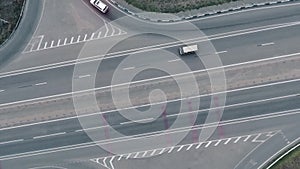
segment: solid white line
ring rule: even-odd
[[[126,158],[127,159],[129,159],[131,155],[131,153],[129,153]]]
[[[114,26],[111,26],[112,30],[112,32],[110,36],[112,36],[116,33],[115,32]]]
[[[44,35],[40,35],[42,36],[39,36],[40,40],[38,46],[36,50],[39,50],[41,46],[42,40],[43,42]]]
[[[139,154],[139,153],[138,151],[134,157],[135,158],[137,158]]]
[[[198,97],[203,97],[213,95],[225,93],[229,93],[238,91],[242,91],[250,89],[254,89],[264,87],[276,85],[280,84],[284,84],[292,82],[296,82],[300,80],[300,79],[294,79],[292,80],[284,81],[272,83],[260,85],[243,88],[231,90],[223,92],[213,93],[211,94],[201,95]],[[44,124],[52,122],[54,122],[66,120],[83,117],[88,116],[96,115],[100,113],[90,113],[92,114],[90,114],[79,116],[70,117],[66,118],[62,118],[53,120],[45,121],[34,123],[22,125],[10,127],[4,128],[0,128],[0,131],[5,130],[18,128],[22,127],[26,127],[35,125]],[[114,110],[103,112],[100,114],[110,113],[108,112],[120,111],[124,109],[116,109],[118,110]],[[132,106],[134,107],[125,108],[125,110],[128,109],[142,107],[140,106]],[[179,100],[181,99],[176,99],[174,100],[170,100],[170,102],[173,102]],[[155,104],[147,104],[149,105],[145,105],[143,106],[153,105]],[[162,103],[158,103],[156,104],[160,104]]]
[[[178,152],[182,150],[182,148],[186,145],[181,145],[179,149],[176,151]]]
[[[193,145],[194,144],[190,144],[190,146],[186,149],[187,151],[191,149]]]
[[[106,33],[105,33],[104,37],[107,37],[107,35],[109,31],[109,29],[107,23],[105,22]]]
[[[70,43],[72,44],[74,39],[74,37],[71,37],[71,39]]]
[[[241,138],[242,137],[238,137],[234,142],[235,143],[237,143]]]
[[[81,42],[80,41],[80,36],[81,38],[80,34],[77,39],[77,43]]]
[[[85,75],[82,75],[78,77],[80,78],[86,78],[92,76],[89,74]]]
[[[12,143],[21,142],[25,140],[23,139],[20,139],[16,140],[8,141],[4,142],[0,142],[0,145],[8,144]]]
[[[95,33],[92,33],[90,39],[91,40],[95,39],[94,38]]]
[[[44,47],[45,50],[47,47],[48,42],[45,42]]]
[[[232,138],[228,138],[226,142],[224,144],[226,145],[230,142]]]
[[[169,63],[179,61],[182,59],[173,59],[175,60],[170,60],[168,61]]]
[[[119,156],[118,161],[120,161],[122,159],[123,155],[123,154]]]
[[[87,34],[85,34],[83,42],[84,41],[88,40],[87,39]]]
[[[59,39],[56,46],[60,46],[61,39]]]
[[[252,135],[248,135],[243,141],[245,142],[249,140],[251,136]]]
[[[99,55],[88,57],[83,59],[71,60],[60,62],[39,66],[28,68],[17,70],[7,72],[3,73],[0,74],[1,78],[8,76],[16,75],[21,74],[39,71],[61,67],[72,65],[76,64],[90,62],[105,59],[114,58],[123,56],[127,56],[128,55],[123,53],[128,52],[132,52],[133,50],[136,54],[138,50],[140,52],[139,53],[156,50],[158,49],[177,46],[179,45],[177,41],[173,42],[156,45],[127,50],[116,52],[110,53],[105,56],[112,56],[110,57],[104,57],[104,55]],[[270,26],[271,25],[259,27],[261,28],[265,28],[267,29],[256,30],[257,28],[251,28],[243,30],[233,31],[232,32],[242,32],[246,30],[254,30],[254,31],[255,32],[251,31],[244,33],[240,33],[227,36],[222,36],[230,33],[232,33],[230,32],[222,33],[210,36],[211,37],[217,37],[209,39],[203,38],[197,38],[185,40],[184,42],[195,43],[201,42],[203,41],[220,39],[224,38],[237,36],[245,34],[253,33],[258,32],[269,30],[276,29],[284,27],[294,26],[300,24],[300,22],[290,22],[292,23],[278,24],[274,24],[278,26],[269,28]],[[222,35],[220,38],[216,36]],[[86,42],[86,36],[85,38],[84,42],[85,40]],[[165,46],[168,45],[170,46]]]
[[[44,82],[35,84],[37,86],[46,85],[47,83],[48,82]]]
[[[150,156],[153,156],[157,150],[155,149],[154,149],[151,154]]]
[[[124,122],[120,123],[122,125],[134,123],[145,122],[149,121],[153,121],[155,119],[153,118],[148,118],[139,120]]]
[[[214,146],[218,146],[222,140],[218,140],[214,145]]]
[[[252,141],[253,142],[264,142],[264,140],[257,140],[261,135],[261,133],[257,135]]]
[[[168,153],[171,153],[175,147],[174,146],[172,147],[168,150]]]
[[[67,43],[67,38],[64,39],[64,44],[62,45],[66,45]]]
[[[207,144],[205,146],[206,148],[209,147],[212,142],[213,141],[211,141],[207,142]]]
[[[144,157],[147,155],[148,151],[145,151],[143,155],[141,156]]]
[[[128,68],[123,68],[123,70],[131,70],[136,68],[134,67],[126,67]]]
[[[166,148],[163,148],[159,153],[159,155],[163,154]]]
[[[38,139],[48,137],[56,136],[66,134],[66,132],[59,132],[61,133],[56,133],[52,134],[39,136],[33,137],[33,139]]]
[[[203,143],[204,142],[202,142],[198,144],[196,148],[197,149],[199,149]]]

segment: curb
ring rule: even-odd
[[[282,159],[291,152],[297,148],[300,147],[300,142],[299,144],[300,138],[297,139],[288,145],[283,148],[277,153],[275,154],[271,157],[264,163],[258,168],[262,169],[271,169],[275,164]]]
[[[196,15],[193,15],[179,18],[179,19],[164,20],[160,19],[154,19],[141,16],[136,13],[135,13],[121,5],[116,2],[117,1],[111,0],[107,0],[109,1],[118,8],[125,12],[126,13],[136,17],[143,20],[154,22],[169,23],[182,21],[186,20],[190,20],[199,18],[203,18],[209,16],[210,16],[227,13],[231,12],[240,11],[245,9],[256,8],[260,7],[273,5],[297,1],[299,0],[282,0],[272,1],[261,3],[246,4],[242,6],[236,7],[232,7],[227,9],[219,10],[214,11],[205,13],[200,13]]]
[[[13,30],[6,40],[1,44],[0,45],[0,50],[3,46],[7,45],[6,44],[12,37],[19,26],[20,23],[22,19],[26,4],[26,2],[28,1],[24,0],[23,3],[21,11],[19,17],[15,26]]]

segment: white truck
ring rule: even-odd
[[[108,6],[105,4],[100,0],[90,0],[90,3],[99,10],[103,13],[106,13],[108,10]]]
[[[181,55],[190,54],[196,52],[198,50],[198,46],[196,45],[191,45],[187,46],[183,46],[179,48],[179,54]]]

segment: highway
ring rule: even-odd
[[[296,2],[262,9],[248,10],[232,14],[223,14],[192,20],[193,29],[184,22],[163,24],[159,23],[148,23],[127,15],[109,4],[110,12],[106,15],[97,12],[84,0],[67,0],[63,2],[56,0],[52,2],[40,1],[36,3],[29,0],[29,8],[37,8],[36,14],[29,12],[24,19],[32,26],[20,23],[27,33],[17,32],[9,44],[0,51],[2,56],[12,56],[0,67],[0,109],[3,109],[1,120],[22,116],[45,116],[43,121],[0,128],[0,169],[26,168],[30,169],[49,166],[45,168],[87,168],[105,168],[113,169],[112,163],[105,167],[106,159],[113,162],[120,154],[137,157],[152,151],[153,155],[160,150],[170,149],[168,141],[163,139],[176,137],[180,133],[188,133],[177,146],[177,153],[164,156],[159,159],[149,157],[150,168],[163,166],[163,162],[156,163],[165,158],[169,160],[180,157],[182,145],[187,145],[188,150],[198,142],[198,138],[204,125],[217,128],[204,144],[209,150],[211,143],[216,147],[222,143],[226,146],[232,139],[236,144],[241,140],[246,140],[240,149],[244,154],[223,162],[224,168],[244,168],[261,164],[275,153],[298,138],[300,134],[297,130],[300,104],[299,59],[300,4]],[[119,110],[114,109],[101,112],[91,112],[84,117],[67,116],[54,120],[47,120],[47,116],[59,109],[73,111],[72,102],[54,104],[50,101],[44,107],[37,104],[38,100],[58,99],[62,96],[69,96],[74,89],[74,79],[90,81],[94,79],[95,84],[84,89],[106,89],[118,84],[111,84],[115,71],[118,70],[124,73],[146,69],[150,67],[173,67],[175,71],[170,74],[163,71],[151,70],[144,71],[130,81],[137,84],[141,81],[158,82],[161,77],[173,77],[186,72],[175,67],[181,63],[185,63],[193,73],[204,72],[205,69],[225,69],[228,91],[219,91],[226,94],[226,106],[211,105],[212,93],[197,94],[190,98],[181,98],[153,104],[138,104],[134,107],[126,107],[126,113],[133,113],[134,109],[147,110],[150,105],[163,114],[157,118],[139,119],[137,123],[124,118]],[[184,43],[191,44],[197,43],[200,47],[199,57],[189,56],[179,57],[178,48]],[[215,118],[221,121],[220,126],[214,123],[204,124],[210,110],[216,115],[224,108],[223,116]],[[219,55],[222,65],[213,64],[208,67],[202,62],[212,55]],[[175,91],[179,89],[172,85],[161,82],[157,87],[164,91]],[[113,155],[95,145],[94,141],[121,153]],[[133,55],[137,62],[119,67],[122,62]],[[142,101],[148,91],[136,90],[135,96]],[[145,144],[148,137],[163,141],[158,144]],[[139,162],[124,162],[128,168],[138,168]],[[26,111],[14,111],[24,103],[29,105]],[[179,120],[173,132],[162,133]],[[135,136],[137,139],[124,138],[112,131],[113,129],[126,136]],[[81,66],[83,74],[73,74],[76,66]],[[188,106],[191,101],[200,102],[200,106],[192,108]],[[82,128],[81,120],[89,121],[85,132]],[[178,58],[175,60],[163,55],[162,50]],[[164,36],[167,34],[179,34],[180,39]],[[255,82],[242,84],[241,77]],[[202,85],[209,84],[209,79],[204,79]],[[183,113],[179,111],[181,102],[184,106]],[[96,72],[90,71],[100,62]],[[206,49],[211,43],[215,49]],[[18,47],[18,52],[12,51],[13,47]],[[231,151],[220,149],[225,154]],[[111,48],[106,44],[114,44],[118,42]],[[152,57],[154,52],[159,57]],[[263,141],[256,141],[260,136]],[[276,143],[277,147],[269,147]],[[192,125],[195,129],[188,129]],[[105,53],[107,45],[109,50]],[[5,126],[4,121],[0,126]],[[189,156],[194,156],[192,151]],[[208,150],[208,154],[214,152]],[[12,43],[19,40],[17,44]]]

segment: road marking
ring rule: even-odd
[[[81,36],[79,35],[77,39],[77,43],[81,42],[80,41]]]
[[[262,134],[258,134],[252,141],[253,142],[264,142],[264,140],[257,140],[261,135]]]
[[[6,91],[4,90],[0,90],[0,93]]]
[[[85,34],[84,39],[85,42],[87,39],[87,34]]]
[[[251,135],[248,135],[244,140],[244,142],[248,141],[250,139]]]
[[[156,149],[154,149],[151,154],[150,156],[154,156],[154,155],[156,151]]]
[[[60,46],[61,39],[59,39],[56,46]]]
[[[177,152],[181,151],[182,149],[185,145],[181,145],[179,149],[177,149]]]
[[[168,152],[169,153],[171,153],[175,147],[174,146],[170,148]]]
[[[175,60],[170,60],[168,61],[169,63],[174,62],[180,61],[182,59],[173,59]]]
[[[80,74],[79,79],[84,78],[90,77],[92,75],[88,74],[86,75],[81,75]]]
[[[222,140],[218,140],[214,145],[214,146],[218,146]]]
[[[119,162],[122,158],[123,156],[124,155],[120,155],[118,159]]]
[[[145,151],[143,155],[141,156],[144,157],[147,155],[148,151]]]
[[[259,46],[268,46],[276,44],[273,42],[269,42],[271,43],[266,43],[258,45]]]
[[[163,148],[159,153],[159,155],[163,154],[166,148]]]
[[[227,51],[219,51],[221,52],[216,52],[216,54],[221,54],[229,52]]]
[[[209,141],[205,146],[206,148],[209,147],[212,142],[213,141]]]
[[[224,144],[226,145],[230,142],[232,138],[228,138]]]
[[[3,142],[0,142],[0,145],[8,144],[12,143],[21,142],[25,140],[23,139],[19,139],[15,140]]]
[[[123,70],[131,70],[136,68],[134,67],[126,67],[128,68],[123,68]]]
[[[104,36],[105,37],[107,37],[109,30],[108,26],[105,20],[104,24],[105,22],[105,26],[106,32]]]
[[[212,93],[203,95],[199,95],[199,97],[202,97],[214,95],[225,93],[229,93],[233,92],[242,91],[246,90],[259,88],[271,86],[293,82],[298,82],[300,79],[292,79],[294,80],[283,81],[272,83],[265,84],[261,85],[252,86],[244,88],[234,89],[235,90],[230,90],[223,92]],[[92,113],[90,114],[77,116],[71,117],[63,118],[52,120],[45,121],[32,123],[30,124],[26,124],[17,126],[2,128],[0,128],[0,131],[18,128],[22,127],[26,127],[35,125],[44,124],[48,123],[61,121],[66,120],[83,117],[95,115],[99,115],[99,113]],[[19,103],[29,102],[39,100],[37,99],[31,99],[29,100],[21,101],[10,103],[0,105],[0,107],[2,106],[6,106]],[[142,106],[134,106],[132,107],[127,108],[123,109],[120,109],[103,112],[102,112],[103,114],[108,113],[115,111],[119,111],[124,110],[141,107]],[[176,100],[170,100],[170,102],[173,102],[178,100],[174,99]],[[143,106],[154,105],[152,104],[147,104],[149,105],[145,105]],[[282,111],[285,112],[290,112],[288,111]],[[42,98],[44,99],[48,98],[47,96],[46,98]],[[162,103],[157,103],[157,104],[161,104]],[[63,96],[65,95],[60,95]],[[257,116],[252,116],[255,117]],[[163,103],[165,102],[161,102]]]
[[[133,121],[123,122],[119,124],[124,125],[134,123],[142,123],[143,122],[144,123],[149,121],[153,121],[155,119],[153,118],[148,118],[144,119],[138,120]]]
[[[42,138],[55,136],[62,135],[66,134],[66,132],[59,132],[61,133],[57,133],[46,135],[44,135],[33,137],[33,139],[38,139]]]
[[[45,42],[44,47],[45,50],[47,47],[48,42]]]
[[[74,37],[71,37],[70,43],[72,44],[74,39]]]
[[[137,158],[139,154],[139,153],[138,151],[134,157],[135,158]]]
[[[52,48],[54,44],[54,41],[52,39],[51,43],[50,48]]]
[[[203,142],[201,142],[197,145],[196,149],[198,149],[202,146]]]
[[[65,38],[64,40],[64,44],[65,46],[67,42],[67,38]]]
[[[126,158],[127,159],[129,159],[131,155],[131,153],[129,153]]]
[[[4,77],[5,76],[10,76],[14,75],[8,73],[21,74],[31,72],[39,71],[61,67],[72,65],[76,64],[89,62],[96,61],[104,59],[114,58],[124,56],[122,57],[129,55],[127,54],[123,54],[126,52],[130,52],[134,51],[135,53],[139,53],[156,50],[164,48],[179,46],[178,41],[174,42],[166,43],[163,44],[155,45],[144,47],[115,52],[104,55],[98,55],[89,57],[82,59],[71,60],[60,62],[45,65],[22,69],[1,73],[0,76]],[[276,29],[284,27],[294,26],[300,24],[300,22],[289,22],[291,23],[279,24],[274,24],[279,26],[268,28],[271,25],[259,27],[265,29],[258,30],[252,28],[248,29],[244,29],[247,30],[253,30],[245,33],[244,34],[243,30],[233,31],[232,32],[243,32],[235,34],[208,39],[204,38],[195,38],[186,40],[183,42],[196,43],[211,40],[221,39],[224,38],[237,36],[252,33]],[[231,32],[227,32],[228,33],[222,33],[211,36],[210,37],[221,35],[225,35]],[[165,46],[165,45],[169,45],[170,46]],[[242,63],[246,63],[248,62],[244,62]],[[112,57],[107,57],[110,56]],[[258,61],[260,60],[255,60]],[[2,75],[5,74],[7,75]]]
[[[48,83],[46,82],[43,82],[35,84],[37,86],[46,85]]]
[[[242,137],[238,137],[234,142],[235,143],[237,143],[241,138]]]
[[[93,32],[90,38],[92,41],[94,38],[95,32],[94,34]]]
[[[191,149],[193,145],[194,144],[190,144],[188,148],[186,149],[187,151]]]

